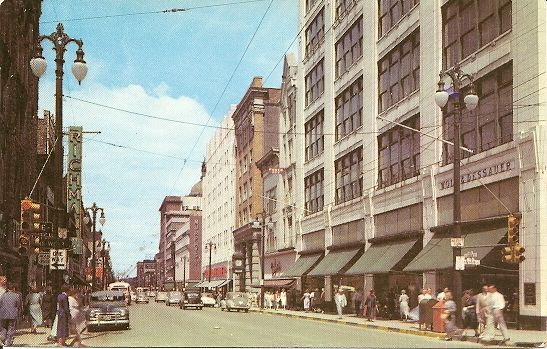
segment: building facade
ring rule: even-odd
[[[540,233],[545,223],[541,218],[544,208],[540,203],[546,194],[544,174],[545,162],[544,123],[546,92],[544,75],[546,66],[545,2],[497,0],[383,1],[301,0],[299,8],[302,33],[299,64],[304,78],[296,81],[303,108],[302,121],[305,129],[304,182],[305,214],[301,224],[302,232],[298,245],[299,257],[292,271],[310,288],[324,287],[329,302],[336,285],[374,289],[382,296],[404,289],[410,290],[411,300],[424,285],[436,289],[452,285],[453,269],[449,239],[453,226],[453,146],[446,142],[454,139],[454,122],[460,122],[462,145],[473,152],[462,152],[461,186],[462,231],[466,242],[462,252],[482,261],[478,267],[466,266],[462,278],[463,289],[477,288],[484,283],[497,283],[509,303],[508,320],[526,328],[545,329],[547,323],[546,236]],[[449,70],[456,65],[473,78],[479,102],[475,111],[464,110],[460,120],[452,102],[441,110],[435,103],[440,71]],[[519,264],[501,263],[499,245],[506,243],[507,218],[510,213],[520,216],[519,241],[526,247],[526,260]],[[463,79],[463,92],[471,81]],[[450,85],[445,79],[443,88]]]
[[[279,97],[279,89],[262,87],[262,78],[255,77],[245,95],[240,102],[232,116],[234,122],[236,145],[236,225],[233,232],[234,246],[234,252],[244,257],[244,270],[235,277],[235,290],[249,290],[258,286],[260,282],[260,255],[261,233],[259,221],[263,214],[263,190],[261,174],[256,165],[256,161],[262,158],[267,150],[276,147],[278,143]]]
[[[137,263],[137,287],[145,287],[152,288],[156,287],[156,260],[144,260]]]
[[[205,161],[206,171],[203,180],[203,219],[202,252],[202,280],[209,280],[209,269],[212,280],[232,280],[233,231],[236,224],[235,219],[236,168],[234,123],[232,117],[237,106],[233,105],[225,116],[219,127],[207,144]],[[216,247],[210,250],[204,247],[210,242]],[[211,259],[211,265],[209,265],[209,255]]]

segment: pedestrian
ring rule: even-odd
[[[456,314],[457,308],[456,304],[453,299],[452,293],[450,291],[446,291],[443,295],[443,300],[445,300],[443,313],[442,314],[442,319],[444,320],[445,332],[445,340],[449,341],[453,339],[453,336],[457,334],[459,330],[456,324]]]
[[[352,297],[352,301],[354,306],[355,314],[356,312],[356,317],[360,317],[361,313],[361,308],[363,296],[361,288],[358,288]]]
[[[70,316],[69,325],[70,332],[74,333],[75,336],[70,346],[80,347],[83,346],[82,339],[80,335],[85,327],[85,314],[83,311],[83,298],[78,291],[73,289],[68,294],[68,299]]]
[[[408,319],[409,314],[410,310],[409,305],[409,297],[406,293],[406,290],[402,290],[398,300],[399,304],[400,317],[403,321],[407,321]]]
[[[319,313],[323,313],[323,309],[322,311],[324,300],[324,292],[320,291],[319,288],[315,288],[317,289],[313,292],[313,299],[312,297],[314,313],[315,312]]]
[[[335,302],[339,319],[341,319],[343,314],[343,309],[347,304],[347,300],[345,295],[342,289],[340,288],[339,287],[338,291],[335,296]]]
[[[31,290],[25,299],[25,304],[29,314],[31,321],[31,333],[36,334],[37,332],[37,326],[41,326],[43,321],[42,316],[42,295],[38,292],[36,288],[32,287],[31,286]]]
[[[308,289],[306,289],[305,292],[301,298],[301,299],[303,302],[303,307],[305,312],[309,312],[310,308],[310,303],[311,299],[310,298],[310,294]]]
[[[374,290],[369,290],[369,294],[365,300],[364,312],[364,316],[366,317],[368,321],[374,321],[376,317],[376,314],[378,309],[377,299]]]
[[[472,290],[466,290],[463,295],[461,305],[462,303],[462,316],[463,332],[464,334],[466,329],[473,329],[475,337],[479,336],[477,317],[476,306],[476,296],[474,296]]]
[[[437,297],[436,297],[438,301],[446,300],[445,299],[446,292],[449,292],[449,290],[446,286],[443,290],[437,293]]]
[[[315,300],[316,294],[314,290],[313,289],[310,293],[310,308],[312,312],[315,312],[316,310],[316,298]]]
[[[280,300],[281,306],[283,310],[286,310],[287,302],[287,294],[285,290],[286,289],[282,289],[280,295]]]
[[[319,311],[320,313],[324,313],[324,309],[323,309],[325,302],[325,292],[324,288],[321,288],[320,294],[319,297],[320,303],[319,307]]]
[[[483,335],[485,328],[487,315],[489,310],[487,301],[488,293],[488,286],[483,284],[482,288],[482,292],[476,296],[476,312],[478,323],[478,329],[479,335]]]
[[[52,320],[50,308],[51,310],[51,304],[53,300],[53,296],[51,291],[51,287],[47,286],[49,287],[45,287],[44,292],[42,296],[42,304],[41,302],[42,314],[43,324],[44,326],[49,328]]]
[[[274,309],[277,311],[279,309],[279,305],[280,297],[279,292],[277,289],[273,295],[273,301]]]
[[[497,291],[497,286],[493,284],[488,286],[487,305],[488,309],[486,317],[486,324],[482,339],[486,341],[494,340],[495,330],[498,326],[503,336],[502,344],[508,342],[510,339],[508,335],[508,332],[503,313],[503,309],[505,308],[505,300],[503,295]]]
[[[57,332],[56,330],[57,344],[59,346],[66,346],[65,341],[69,334],[69,330],[70,310],[67,292],[68,290],[68,286],[64,284],[61,288],[61,292],[57,298]]]
[[[0,297],[6,292],[7,284],[7,280],[6,276],[2,275],[0,275]],[[3,320],[0,316],[0,338],[5,338],[5,331],[2,325],[2,320]],[[2,310],[0,308],[0,314],[2,314]],[[0,343],[0,348],[2,345],[2,343]]]
[[[17,320],[20,314],[20,310],[22,306],[22,302],[21,295],[15,291],[15,286],[13,283],[9,283],[5,289],[5,291],[0,297],[0,314],[2,333],[2,338],[0,338],[4,346],[10,346],[13,344],[13,340],[15,333]]]

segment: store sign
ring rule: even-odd
[[[214,278],[226,278],[227,274],[227,270],[226,267],[212,267],[211,270],[211,277]],[[203,275],[206,280],[209,276],[209,269],[208,268],[204,271]]]
[[[40,252],[38,256],[38,264],[42,266],[48,266],[49,264],[50,253],[48,252]]]
[[[461,184],[469,183],[470,182],[495,175],[510,171],[515,169],[515,160],[510,160],[508,161],[504,161],[500,163],[468,173],[462,174],[460,180]],[[448,179],[440,182],[440,190],[452,188],[454,183],[452,178]]]
[[[82,187],[81,180],[82,145],[82,126],[70,126],[68,133],[68,147],[67,170],[67,212],[74,215],[75,228],[76,238],[81,239],[81,205],[82,207],[81,192]],[[82,248],[74,248],[73,253],[78,254],[82,253]]]

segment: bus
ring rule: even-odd
[[[121,291],[124,292],[126,302],[129,306],[131,303],[131,295],[130,297],[131,291],[131,286],[129,283],[123,282],[114,282],[109,284],[108,289],[109,290],[117,291]]]

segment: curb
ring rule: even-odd
[[[394,327],[364,323],[360,323],[337,319],[320,318],[297,314],[291,314],[268,311],[266,311],[259,309],[252,309],[251,307],[250,311],[254,312],[287,317],[304,319],[321,322],[330,323],[335,323],[348,325],[358,327],[389,332],[401,333],[406,334],[441,339],[445,337],[445,333],[440,333]],[[530,342],[518,342],[507,346],[516,347],[537,348],[537,344]],[[467,340],[459,340],[463,342]],[[503,346],[502,344],[497,346]]]

